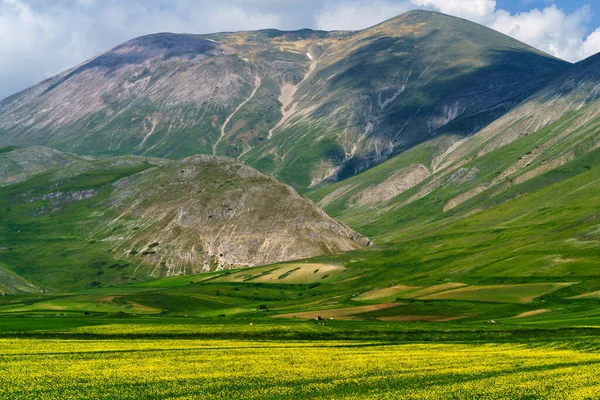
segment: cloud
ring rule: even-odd
[[[600,51],[600,28],[587,36],[591,12],[590,6],[585,6],[570,14],[553,4],[541,9],[533,9],[527,12],[512,14],[505,10],[497,8],[496,0],[424,0],[380,1],[345,1],[329,2],[316,17],[316,25],[321,29],[362,29],[410,9],[418,7],[436,11],[470,20],[487,26],[557,57],[573,63]]]
[[[596,54],[600,52],[600,27],[593,32],[589,35],[587,37],[583,44],[583,57],[586,58]]]
[[[79,63],[113,46],[140,35],[164,31],[177,32],[205,33],[230,30],[250,30],[270,27],[281,28],[288,26],[299,28],[311,22],[304,21],[301,26],[295,26],[291,19],[282,14],[269,10],[267,1],[254,0],[246,1],[225,0],[217,2],[213,1],[173,0],[155,1],[132,0],[127,2],[83,0],[61,0],[50,2],[41,2],[21,0],[0,0],[0,99]]]
[[[585,6],[570,14],[553,4],[540,10],[535,8],[527,12],[512,14],[505,10],[497,8],[496,0],[411,0],[416,5],[425,7],[480,23],[555,56],[573,62],[578,61],[600,50],[600,31],[597,31],[586,37],[590,20],[591,10],[589,6]]]
[[[578,61],[583,57],[585,44],[587,40],[585,36],[589,19],[590,11],[588,7],[583,7],[570,15],[553,5],[542,10],[534,9],[528,12],[512,15],[502,10],[496,10],[494,17],[494,21],[489,24],[490,27],[555,56],[570,61]]]
[[[366,28],[374,25],[414,8],[416,7],[408,1],[366,1],[331,1],[327,2],[320,12],[316,15],[315,22],[316,29],[329,30],[357,30]]]
[[[412,3],[418,6],[434,8],[443,13],[463,18],[482,24],[486,24],[492,21],[496,10],[496,0],[413,0]]]

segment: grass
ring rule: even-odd
[[[539,297],[553,292],[576,283],[538,283],[536,284],[499,285],[481,286],[470,286],[461,288],[417,297],[422,300],[433,300],[437,299],[448,300],[478,301],[487,302],[514,303],[528,303]]]
[[[346,272],[345,268],[337,266],[319,263],[307,263],[305,264],[294,263],[290,264],[283,264],[279,266],[271,266],[255,268],[238,272],[233,272],[227,273],[215,279],[216,282],[250,282],[273,283],[285,283],[298,284],[320,282],[324,280],[331,280],[343,273]]]
[[[600,235],[598,207],[600,149],[591,150],[595,122],[561,139],[558,135],[581,115],[578,110],[552,125],[485,154],[475,145],[462,159],[456,177],[435,185],[437,174],[379,204],[360,205],[355,199],[409,165],[421,164],[432,170],[434,160],[453,138],[449,133],[413,147],[384,163],[341,182],[306,190],[347,157],[337,138],[356,135],[353,127],[328,117],[339,118],[337,103],[325,103],[315,111],[320,125],[297,119],[267,143],[262,139],[279,118],[277,76],[272,76],[232,119],[218,153],[236,155],[254,145],[244,158],[265,172],[289,182],[326,207],[326,211],[373,239],[375,247],[305,261],[139,282],[134,279],[140,258],[165,249],[154,237],[126,247],[127,255],[119,257],[112,242],[88,236],[104,227],[123,237],[145,228],[126,216],[107,228],[106,222],[119,216],[105,208],[116,181],[152,167],[143,162],[99,168],[57,181],[50,172],[0,189],[0,333],[0,398],[473,398],[592,398],[599,390],[600,275],[598,271]],[[359,40],[342,50],[353,56],[347,65],[339,54],[325,55],[311,80],[354,90],[337,92],[324,88],[329,97],[351,101],[360,108],[356,93],[390,84],[384,78],[413,67],[380,57],[376,74],[362,63],[383,48],[405,52],[418,32],[391,22],[371,31],[391,38]],[[210,147],[228,110],[213,112],[213,121],[174,131],[163,144],[164,126],[148,139],[153,154],[178,158]],[[495,73],[486,67],[470,76],[467,63],[451,66],[457,76],[443,76],[443,92],[431,94],[424,80],[405,93],[418,95],[399,101],[408,116],[415,103],[424,104],[423,114],[467,81]],[[511,175],[500,185],[447,209],[448,203],[496,177],[543,146],[547,150],[519,173],[535,171],[563,151],[573,149],[576,159],[526,180]],[[108,125],[124,143],[118,152],[137,148],[139,141],[125,131],[153,112],[153,107],[141,105]],[[305,50],[303,45],[285,59],[275,51],[268,57],[296,64],[289,79],[296,81],[304,74]],[[44,200],[44,195],[93,189],[94,198],[68,204]],[[215,168],[206,168],[198,190],[220,191]],[[77,146],[104,153],[106,137],[98,131]],[[429,47],[449,43],[461,58],[473,51],[449,36],[430,41]],[[355,160],[338,172],[343,178],[366,166]],[[307,94],[299,87],[298,98],[319,102],[319,89]],[[423,59],[420,72],[449,66]],[[181,192],[166,191],[165,197],[189,196],[186,184]],[[157,186],[151,181],[139,193],[153,193]],[[506,37],[495,35],[496,44],[504,49]],[[503,64],[517,69],[524,57]],[[206,127],[202,141],[197,141],[197,127]],[[465,132],[472,121],[457,121]],[[432,183],[429,195],[416,199]],[[437,54],[427,48],[419,54]],[[0,148],[2,154],[14,148]]]
[[[374,289],[360,294],[357,296],[353,297],[353,300],[358,301],[374,301],[378,300],[381,301],[398,297],[398,295],[408,292],[415,291],[421,287],[415,286],[397,285],[392,287]]]
[[[122,270],[110,266],[123,263],[111,254],[111,244],[99,241],[86,240],[89,234],[105,224],[107,218],[111,217],[115,211],[108,209],[98,212],[114,188],[111,184],[119,179],[147,169],[151,165],[141,161],[131,166],[118,166],[85,172],[70,178],[53,182],[51,173],[38,175],[22,183],[0,188],[0,263],[19,275],[42,289],[51,289],[55,291],[69,290],[85,282],[90,283],[102,280],[114,283],[132,282],[129,278],[124,278]],[[96,193],[91,199],[65,203],[42,199],[50,193],[62,193],[92,189]]]
[[[441,292],[445,292],[451,290],[465,286],[465,283],[459,283],[456,282],[452,283],[447,283],[443,284],[435,285],[418,290],[414,290],[410,292],[402,295],[407,298],[418,298],[422,297]]]
[[[312,319],[316,318],[318,319],[322,318],[327,319],[360,319],[360,314],[368,313],[369,312],[382,310],[399,306],[401,304],[395,303],[389,303],[387,304],[382,304],[368,305],[345,308],[338,308],[319,310],[300,312],[285,314],[280,314],[275,317],[280,318],[289,318]]]

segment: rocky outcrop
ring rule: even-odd
[[[37,160],[46,160],[48,154],[66,163],[50,164],[36,170],[27,182],[14,182],[7,188],[0,187],[3,211],[0,215],[0,250],[7,268],[15,271],[19,276],[52,289],[61,278],[68,279],[70,287],[123,283],[163,276],[171,276],[268,264],[340,253],[370,246],[370,240],[332,218],[291,187],[261,173],[241,161],[219,156],[199,155],[176,161],[132,156],[95,158],[77,156],[39,147],[8,150],[0,155],[8,160],[20,160],[20,165],[35,165]],[[27,263],[9,264],[14,259],[36,259],[35,267],[30,267]],[[11,287],[24,287],[22,282],[11,279]],[[10,291],[0,283],[0,293]],[[74,276],[81,273],[81,282]],[[53,259],[46,254],[57,254]]]
[[[369,244],[368,240],[325,214],[312,203],[295,192],[292,188],[262,174],[242,162],[215,156],[195,156],[184,160],[167,164],[115,182],[116,189],[112,197],[111,206],[118,209],[120,217],[111,221],[95,237],[118,244],[116,252],[131,258],[137,258],[154,266],[150,273],[154,276],[171,275],[266,264],[354,250]]]
[[[356,205],[360,206],[364,206],[378,203],[388,201],[407,190],[415,186],[431,175],[429,170],[423,164],[415,164],[399,170],[378,185],[363,190],[356,196]]]

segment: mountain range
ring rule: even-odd
[[[271,30],[206,35],[154,34],[129,41],[0,102],[0,144],[23,145],[43,145],[79,154],[102,155],[139,155],[177,159],[200,153],[223,155],[242,159],[254,167],[301,190],[352,176],[427,140],[443,134],[471,135],[518,105],[567,68],[568,64],[497,32],[470,22],[434,12],[413,11],[359,32],[328,32],[305,30],[290,32]]]

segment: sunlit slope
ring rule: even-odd
[[[237,271],[225,271],[171,278],[119,287],[106,287],[88,290],[70,296],[40,295],[0,302],[0,313],[45,315],[59,310],[70,315],[115,313],[158,314],[215,318],[267,318],[278,315],[287,318],[327,318],[355,320],[377,319],[382,321],[409,322],[415,321],[481,323],[494,319],[504,324],[541,324],[597,326],[600,322],[597,294],[600,290],[599,262],[600,224],[596,200],[600,185],[600,165],[461,220],[448,219],[423,232],[416,231],[370,249],[314,259],[302,263],[280,264]],[[109,275],[111,268],[103,268]]]
[[[422,11],[412,11],[332,43],[319,53],[314,71],[295,93],[290,109],[294,111],[273,133],[272,138],[248,152],[244,158],[260,168],[271,172],[282,180],[304,187],[317,184],[328,178],[335,180],[351,176],[442,132],[452,132],[465,137],[477,131],[508,111],[540,88],[567,65],[509,37],[474,23],[437,13]]]
[[[287,32],[266,30],[231,34],[202,35],[159,33],[132,39],[0,102],[0,144],[44,145],[81,154],[148,155],[171,158],[181,158],[200,153],[236,155],[266,138],[268,131],[280,117],[279,93],[281,85],[300,81],[308,69],[310,62],[305,53],[312,43],[326,33],[313,31]]]
[[[513,324],[544,323],[563,325],[598,325],[600,321],[598,302],[600,287],[599,263],[600,223],[596,198],[600,185],[598,165],[588,170],[465,218],[444,220],[424,231],[415,230],[369,249],[314,259],[301,263],[280,264],[235,271],[226,271],[164,279],[117,288],[96,289],[65,300],[73,313],[118,310],[129,313],[148,312],[205,317],[261,318],[278,315],[288,318],[328,318],[358,320],[373,319],[402,322],[418,321],[441,322],[458,321],[480,323],[491,319]],[[16,303],[0,307],[2,313],[46,313],[62,303],[53,298],[37,297],[32,305]]]
[[[381,249],[349,261],[375,271],[374,281],[403,283],[444,281],[500,283],[505,282],[541,282],[545,280],[567,282],[578,281],[578,291],[598,286],[600,254],[600,222],[598,218],[600,181],[599,150],[595,150],[585,159],[574,161],[547,173],[525,186],[516,186],[512,200],[502,195],[500,204],[494,204],[493,198],[481,203],[487,210],[465,210],[468,204],[444,214],[441,209],[445,201],[433,194],[408,206],[374,217],[376,222],[369,221],[368,214],[359,215],[355,221],[364,221],[363,229],[379,242]]]

